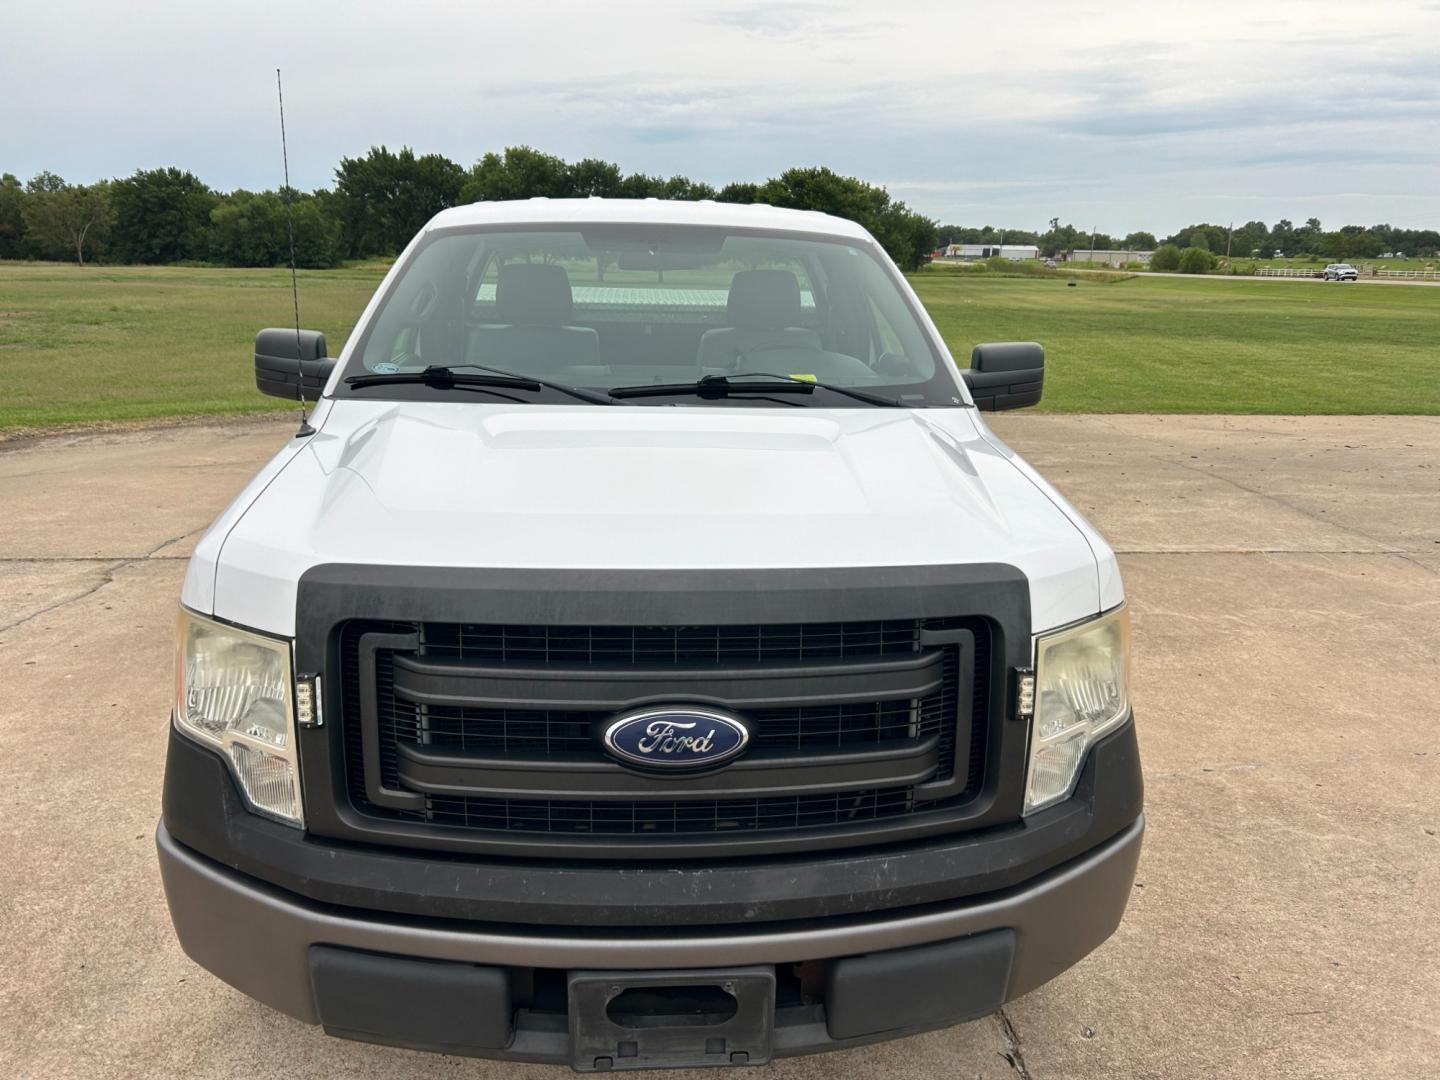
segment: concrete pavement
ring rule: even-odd
[[[990,1020],[865,1050],[784,1062],[759,1076],[808,1077],[1418,1077],[1440,1074],[1440,626],[1440,420],[1430,418],[1126,417],[1002,415],[995,427],[1079,505],[1120,550],[1135,618],[1137,688],[1150,826],[1131,909],[1116,938],[1079,966]],[[187,551],[208,522],[293,427],[291,419],[56,437],[0,448],[0,1028],[0,1060],[14,1077],[565,1077],[567,1070],[443,1058],[334,1040],[245,999],[187,961],[171,936],[152,849],[171,684],[173,614]]]

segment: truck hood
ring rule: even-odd
[[[1095,614],[1101,603],[1094,535],[966,410],[814,409],[695,407],[492,406],[475,403],[407,403],[331,401],[319,433],[279,454],[198,546],[184,595],[187,605],[257,629],[294,634],[296,583],[306,570],[323,563],[516,568],[727,568],[854,567],[997,562],[1015,566],[1029,578],[1034,625],[1050,627]]]

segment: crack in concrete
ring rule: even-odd
[[[0,633],[5,633],[31,621],[65,606],[93,595],[105,586],[113,582],[113,572],[124,564],[117,564],[105,571],[101,580],[89,588],[80,593],[49,605],[16,621],[0,627]]]
[[[1242,761],[1199,764],[1187,768],[1145,772],[1145,783],[1173,780],[1194,780],[1212,776],[1218,779],[1229,774],[1263,771],[1270,772],[1281,771],[1310,772],[1327,769],[1339,769],[1364,764],[1376,757],[1391,764],[1397,764],[1416,757],[1429,757],[1429,751],[1413,749],[1410,745],[1399,745],[1384,751],[1353,752],[1348,754],[1306,759],[1247,762]],[[1423,761],[1421,765],[1440,764],[1440,755],[1436,755],[1432,761]]]
[[[1338,549],[1248,548],[1166,549],[1138,549],[1114,548],[1114,553],[1119,556],[1194,556],[1217,555],[1259,556],[1272,558],[1282,556],[1365,556],[1397,559],[1411,565],[1432,576],[1440,576],[1440,568],[1432,567],[1417,557],[1419,553],[1404,549]]]
[[[1162,465],[1169,464],[1190,472],[1217,480],[1238,490],[1286,509],[1314,522],[1342,533],[1347,533],[1383,547],[1385,542],[1359,529],[1330,520],[1324,516],[1272,493],[1251,486],[1221,472],[1224,465],[1196,466],[1172,457],[1167,457],[1151,452],[1145,452],[1152,461]],[[1132,433],[1134,437],[1147,444],[1161,441],[1153,436],[1139,433]]]
[[[188,560],[190,555],[140,555],[136,556],[114,555],[92,556],[12,556],[0,555],[0,563],[56,564],[79,563],[121,563],[129,561],[175,561]]]
[[[1000,1055],[1022,1080],[1035,1080],[1025,1060],[1021,1038],[1019,1032],[1002,1005],[994,1015],[1006,1048]]]
[[[118,554],[83,556],[77,555],[10,555],[0,554],[0,564],[9,562],[43,564],[87,563],[91,562],[120,564],[142,561],[187,560],[190,555],[158,555],[166,547],[202,533],[209,526],[202,526],[166,540],[140,554]]]
[[[1396,557],[1421,569],[1434,576],[1440,576],[1440,569],[1434,568],[1419,560],[1412,553],[1404,552],[1395,552]]]
[[[232,469],[243,472],[251,468],[252,463],[247,459],[234,461],[190,463],[147,463],[145,468],[156,471],[172,471],[218,469]],[[0,482],[41,477],[52,477],[58,474],[77,474],[85,471],[73,465],[64,464],[48,468],[35,469],[27,472],[0,472]]]
[[[183,557],[169,556],[156,556],[157,552],[194,534],[194,529],[177,536],[166,539],[142,555],[130,557],[123,557],[113,561],[96,559],[61,559],[53,561],[89,562],[94,561],[106,562],[101,579],[91,587],[75,595],[51,604],[20,619],[0,627],[0,633],[6,633],[54,611],[92,596],[114,581],[114,575],[119,571],[133,565],[148,561],[170,561]],[[0,561],[32,561],[27,559],[0,559]]]
[[[1409,557],[1411,553],[1405,549],[1308,549],[1284,548],[1211,548],[1178,548],[1156,549],[1112,548],[1116,555],[1298,555],[1345,555]]]

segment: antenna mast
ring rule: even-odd
[[[298,282],[296,269],[293,214],[293,196],[288,173],[288,149],[286,139],[281,71],[277,66],[276,75],[282,145],[282,156],[284,175],[284,201],[286,209],[289,252],[289,267],[291,275],[297,354],[297,393],[300,409],[300,423],[296,438],[314,435],[316,430],[308,423],[304,386],[303,354],[298,299]]]

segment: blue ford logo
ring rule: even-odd
[[[749,730],[737,719],[721,713],[700,709],[670,709],[646,709],[628,714],[614,721],[604,730],[604,742],[608,751],[623,762],[648,766],[675,768],[711,766],[731,759],[744,750],[750,738]]]

